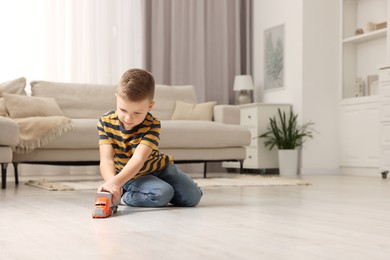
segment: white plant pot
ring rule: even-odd
[[[299,157],[298,159],[299,154],[297,149],[293,150],[278,150],[279,170],[279,175],[282,177],[291,177],[295,178],[298,177],[298,167]]]

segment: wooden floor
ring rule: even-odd
[[[148,209],[142,208],[120,207],[116,215],[107,219],[91,219],[95,191],[75,191],[59,192],[47,191],[21,184],[17,189],[11,181],[6,190],[0,191],[0,259],[168,259],[202,259],[355,259],[390,259],[390,179],[384,180],[377,176],[370,177],[354,176],[309,176],[304,178],[313,184],[309,186],[210,188],[204,189],[204,196],[199,206],[195,208],[179,208],[171,207]]]

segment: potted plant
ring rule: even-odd
[[[276,146],[278,148],[279,172],[281,176],[289,176],[287,177],[297,176],[298,172],[298,167],[299,155],[298,150],[308,138],[312,138],[314,130],[311,128],[314,123],[310,121],[301,125],[297,122],[298,114],[294,114],[291,109],[287,116],[285,112],[278,109],[278,119],[274,116],[269,119],[269,125],[266,132],[259,136],[259,138],[265,138],[264,145],[271,150]]]

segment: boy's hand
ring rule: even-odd
[[[111,193],[112,195],[112,202],[115,206],[120,199],[122,195],[123,191],[123,189],[117,185],[109,182],[106,182],[99,187],[97,192],[106,191]]]

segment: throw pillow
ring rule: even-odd
[[[35,97],[19,95],[9,94],[4,94],[4,98],[6,107],[11,118],[21,118],[39,116],[64,116],[56,101],[54,98],[40,97]]]
[[[160,120],[169,120],[172,116],[175,109],[177,99],[178,100],[192,104],[197,103],[197,98],[195,88],[193,85],[185,85],[181,86],[175,85],[162,85],[156,84],[155,89],[155,93],[154,97],[155,103],[153,110],[153,115],[157,117]]]
[[[0,83],[0,98],[3,94],[7,93],[12,94],[26,95],[25,89],[26,85],[26,79],[23,77],[17,79]]]
[[[176,106],[171,118],[173,120],[201,120],[212,121],[213,113],[213,108],[216,104],[218,102],[212,101],[214,102],[210,102],[195,104],[183,102],[178,100],[177,102],[176,100]]]

